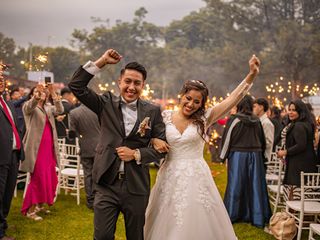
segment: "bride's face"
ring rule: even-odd
[[[181,112],[182,110],[183,115],[188,116],[186,117],[190,116],[200,108],[202,104],[202,93],[196,90],[191,90],[185,94],[181,97],[180,106]]]

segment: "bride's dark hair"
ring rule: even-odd
[[[184,84],[180,92],[180,96],[182,97],[183,96],[187,93],[192,90],[198,91],[201,93],[202,97],[202,102],[200,108],[190,116],[190,119],[192,119],[194,124],[198,127],[198,132],[204,139],[205,133],[205,123],[204,121],[205,107],[208,97],[208,89],[204,83],[205,82],[203,82],[199,80],[189,80],[184,83]]]

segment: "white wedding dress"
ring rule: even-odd
[[[166,137],[170,146],[170,150],[164,163],[160,168],[157,176],[156,183],[152,189],[146,213],[146,221],[144,229],[145,236],[145,240],[233,240],[237,239],[234,232],[233,227],[221,197],[213,180],[210,169],[205,161],[203,157],[204,141],[197,132],[197,127],[191,123],[181,135],[171,120],[172,115],[172,111],[164,111],[163,114],[166,127]]]

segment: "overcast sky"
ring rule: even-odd
[[[91,21],[90,17],[99,17],[102,19],[110,19],[110,23],[114,24],[116,19],[120,19],[124,21],[131,21],[136,10],[141,7],[145,7],[148,12],[147,17],[147,21],[163,26],[168,25],[171,21],[180,19],[192,11],[196,11],[206,4],[201,0],[117,0],[113,1],[109,0],[3,0],[0,4],[0,30],[5,36],[13,38],[17,45],[25,47],[30,42],[34,44],[45,46],[69,46],[69,42],[73,29],[87,29],[89,32],[95,24]]]

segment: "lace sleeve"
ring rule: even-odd
[[[164,110],[162,113],[163,120],[166,125],[168,123],[171,122],[171,116],[173,111],[171,110]]]
[[[205,119],[208,119],[211,115],[213,108],[211,107],[209,108],[207,108],[204,115]]]
[[[208,127],[209,127],[208,123],[208,119],[209,119],[212,113],[213,109],[212,107],[208,108],[207,108],[203,117],[202,117],[204,121],[205,125],[205,129],[207,132]]]
[[[210,114],[208,115],[207,122],[207,126],[211,125],[219,119],[224,117],[231,109],[233,107],[237,105],[241,100],[248,92],[253,84],[250,84],[246,83],[246,80],[243,80],[238,86],[230,95],[229,97],[228,97],[220,103],[212,107]]]

